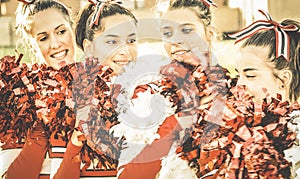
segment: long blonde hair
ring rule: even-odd
[[[29,56],[31,59],[32,63],[40,62],[44,58],[41,53],[39,49],[38,45],[36,41],[33,37],[31,33],[32,27],[33,22],[34,24],[34,15],[38,13],[39,12],[49,9],[55,9],[62,13],[68,22],[72,25],[71,16],[71,12],[66,6],[59,2],[54,0],[42,0],[40,1],[36,1],[27,4],[20,2],[17,9],[15,13],[16,15],[16,35],[18,36],[18,40],[16,44],[16,48],[26,52],[29,52]]]

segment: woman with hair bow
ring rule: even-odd
[[[200,112],[198,118],[186,132],[187,140],[182,140],[173,157],[169,154],[162,161],[162,167],[150,168],[149,171],[153,173],[160,170],[158,178],[174,178],[178,177],[187,178],[291,178],[297,175],[296,167],[298,146],[290,148],[296,137],[294,131],[299,131],[299,103],[293,103],[299,99],[299,74],[295,74],[299,67],[299,22],[292,20],[286,20],[279,24],[273,21],[267,13],[263,13],[268,17],[269,21],[259,21],[243,31],[234,35],[249,38],[242,47],[237,63],[237,70],[240,74],[237,87],[233,87],[225,100],[218,114],[219,122],[215,121],[217,117],[210,112],[217,112],[212,109]],[[170,54],[176,59],[185,60],[195,65],[194,58],[187,58],[190,52],[178,47],[186,41],[181,40],[176,50],[170,50]],[[170,28],[175,16],[176,9],[168,17],[173,20],[163,24],[163,33],[168,37],[180,37],[179,33]],[[144,175],[134,173],[135,170],[142,170],[143,163],[131,163],[124,167],[123,176],[129,176]],[[146,158],[151,145],[134,160],[139,161]],[[175,119],[173,123],[169,121],[172,132],[177,132],[181,130],[173,126]],[[181,32],[192,33],[194,29],[183,28]],[[239,86],[246,85],[246,91]],[[177,3],[175,7],[180,7],[181,3]],[[294,163],[290,172],[291,165],[290,161]],[[286,101],[292,102],[290,106]],[[157,147],[158,151],[164,149]],[[281,99],[277,94],[282,95]]]
[[[240,40],[248,38],[241,47],[236,64],[236,68],[239,75],[237,86],[231,87],[225,98],[221,99],[221,105],[216,108],[204,109],[193,122],[192,127],[186,130],[185,136],[176,150],[176,155],[170,155],[162,160],[162,169],[157,177],[164,178],[240,178],[291,178],[298,177],[297,167],[299,147],[297,143],[295,132],[299,130],[299,112],[300,106],[297,102],[299,98],[299,76],[296,72],[299,68],[299,22],[294,20],[285,20],[279,24],[272,20],[266,12],[261,11],[269,20],[255,22],[249,27],[233,35]],[[187,52],[177,50],[172,53],[176,58],[187,56]],[[180,36],[167,26],[165,34],[172,37]],[[218,117],[212,114],[218,110]],[[215,102],[221,98],[214,98]],[[292,148],[293,142],[296,142]]]
[[[182,170],[186,171],[190,167],[194,178],[291,178],[298,177],[297,167],[299,146],[298,147],[296,136],[299,129],[299,112],[300,106],[297,102],[299,98],[299,73],[295,73],[299,70],[299,21],[286,19],[281,23],[274,22],[268,13],[261,11],[268,19],[255,22],[243,30],[232,35],[240,40],[246,39],[240,49],[236,63],[236,69],[239,74],[236,86],[231,87],[225,99],[218,115],[220,118],[219,123],[215,123],[215,117],[208,111],[204,111],[197,120],[187,132],[187,138],[176,150],[177,156],[185,161],[185,167],[179,160],[166,160],[160,173],[163,179],[167,176],[179,176]],[[172,164],[178,161],[179,164]],[[291,147],[295,141],[295,145]]]
[[[107,0],[103,1],[91,0],[78,15],[75,31],[76,33],[76,42],[79,48],[81,48],[86,56],[86,58],[98,61],[98,67],[101,69],[97,75],[92,75],[91,85],[94,86],[95,93],[89,94],[91,98],[86,100],[83,104],[77,104],[80,106],[77,112],[77,126],[80,121],[87,121],[89,130],[85,133],[87,140],[83,139],[83,134],[79,131],[74,132],[68,145],[64,158],[58,171],[54,177],[58,179],[63,178],[77,179],[81,176],[91,177],[110,176],[116,176],[117,160],[117,156],[120,149],[118,145],[111,136],[109,129],[113,126],[118,123],[117,115],[112,104],[112,90],[110,86],[110,78],[114,77],[122,73],[124,66],[136,60],[137,56],[137,44],[136,40],[137,32],[137,20],[131,11],[124,7],[120,1],[113,1]],[[80,153],[85,147],[90,141],[94,147],[102,155],[101,161],[89,161],[93,164],[97,164],[92,168],[82,168],[79,158],[83,157]],[[87,94],[82,94],[84,88],[76,87],[73,95],[87,97]],[[94,121],[89,121],[95,113],[101,116]],[[99,103],[97,108],[91,102],[96,99]],[[78,128],[83,128],[81,124]],[[78,83],[79,87],[82,84]],[[85,154],[90,156],[90,153]]]
[[[275,168],[274,171],[279,177],[299,178],[300,174],[299,166],[298,165],[299,159],[298,155],[300,150],[299,145],[299,135],[300,123],[298,102],[300,98],[300,50],[300,35],[299,31],[300,27],[300,22],[294,19],[285,19],[279,23],[273,20],[267,12],[260,10],[258,11],[266,17],[266,20],[260,20],[255,22],[249,26],[230,36],[237,39],[236,43],[242,41],[244,42],[239,49],[239,52],[236,61],[236,70],[238,73],[238,78],[237,85],[246,87],[246,92],[254,101],[256,105],[260,106],[266,99],[271,97],[275,98],[279,95],[282,101],[287,101],[297,108],[290,115],[290,120],[288,124],[289,130],[296,132],[297,138],[294,143],[293,147],[289,148],[289,145],[278,142],[278,151],[284,151],[286,162],[291,162],[291,172],[289,171],[289,167],[284,168],[286,173],[283,173],[283,168]]]
[[[76,123],[75,123],[73,98],[76,102],[78,95],[87,95],[81,93],[82,89],[80,88],[83,83],[78,83],[77,78],[83,77],[74,72],[77,70],[82,76],[82,71],[91,72],[88,70],[106,72],[102,77],[106,79],[110,75],[114,76],[122,72],[123,66],[136,59],[136,25],[137,21],[133,14],[127,9],[120,5],[119,1],[91,1],[80,14],[76,29],[76,41],[78,46],[84,51],[87,56],[86,63],[79,63],[68,65],[73,62],[73,58],[69,58],[74,52],[74,41],[66,41],[66,36],[74,38],[71,28],[71,23],[67,24],[69,17],[66,10],[61,7],[56,1],[24,1],[24,4],[17,15],[20,22],[18,26],[21,35],[27,38],[25,42],[36,42],[34,43],[27,43],[33,47],[38,47],[38,49],[31,49],[35,55],[40,55],[40,50],[43,58],[39,57],[36,59],[45,59],[46,63],[51,67],[46,66],[47,72],[45,78],[41,77],[41,83],[44,85],[50,85],[50,95],[45,96],[45,91],[41,90],[42,93],[37,95],[46,103],[50,104],[49,109],[45,110],[39,110],[42,118],[34,128],[29,132],[26,143],[21,153],[10,166],[4,176],[7,178],[39,178],[39,176],[47,149],[50,135],[47,129],[49,125],[48,117],[54,115],[60,119],[64,124],[57,126],[59,131],[62,130],[58,135],[51,135],[51,140],[56,140],[55,138],[67,137],[72,134],[71,139],[67,147],[62,166],[58,171],[54,178],[79,178],[80,176],[113,176],[116,174],[115,167],[115,158],[109,158],[102,154],[96,152],[80,139],[82,133],[76,130],[70,134],[71,129],[78,126],[79,120],[83,120],[80,115],[80,107],[78,113],[79,117]],[[110,112],[110,106],[105,106],[109,109],[103,109],[104,118],[112,121],[111,126],[116,122],[114,116],[110,116],[105,112]],[[64,103],[59,103],[55,97],[60,97],[60,92],[68,95],[61,98]],[[67,86],[68,88],[53,89],[51,85],[60,86]],[[55,70],[59,72],[64,72],[66,76],[59,76]],[[84,164],[81,174],[80,172],[80,166],[82,160]],[[96,76],[93,72],[90,77],[92,82]],[[95,155],[100,160],[96,163],[94,160]],[[90,165],[95,163],[98,165],[87,169]],[[55,18],[48,18],[50,12]],[[49,75],[55,78],[48,81]],[[62,109],[59,113],[55,113],[57,109]],[[44,21],[48,22],[48,26],[45,26]],[[45,104],[38,102],[33,105]],[[52,97],[51,89],[55,92]],[[107,95],[101,93],[100,97]],[[33,70],[38,70],[35,65]],[[109,66],[109,69],[102,66]],[[63,143],[62,148],[67,144]],[[101,78],[99,82],[104,82]],[[98,167],[96,172],[94,167]],[[106,98],[106,104],[109,102]],[[106,139],[101,138],[102,141]]]
[[[17,34],[21,36],[17,44],[22,45],[32,53],[33,62],[39,62],[31,67],[24,66],[24,64],[19,66],[19,61],[5,63],[5,57],[2,65],[8,65],[14,69],[20,68],[22,73],[16,73],[15,76],[18,80],[17,74],[21,78],[27,89],[22,89],[21,95],[25,101],[17,103],[25,108],[24,113],[13,117],[15,121],[12,121],[9,126],[14,131],[16,135],[21,135],[27,132],[27,136],[17,136],[18,141],[14,142],[16,136],[10,134],[13,133],[8,131],[2,136],[1,134],[1,140],[4,139],[3,151],[3,156],[8,154],[8,159],[15,158],[14,162],[5,161],[1,160],[1,163],[10,165],[8,169],[4,166],[5,173],[0,173],[5,178],[39,178],[40,174],[48,177],[52,161],[45,160],[46,153],[49,148],[49,143],[51,136],[43,119],[48,119],[44,114],[37,116],[35,115],[38,113],[37,106],[34,101],[36,99],[33,94],[37,94],[46,89],[42,88],[38,89],[36,82],[39,77],[37,75],[34,81],[27,74],[32,72],[33,67],[40,74],[45,74],[52,71],[58,75],[63,75],[61,69],[75,62],[75,37],[72,28],[71,14],[68,8],[60,2],[50,0],[46,1],[22,0],[20,3],[16,12],[16,27]],[[9,119],[2,117],[20,111],[11,108],[9,113],[4,114],[6,110],[2,111],[1,116],[2,125]],[[19,143],[22,143],[25,138],[25,143],[20,153],[16,156],[19,149],[16,149]],[[13,83],[7,83],[4,89],[9,89]],[[1,76],[9,73],[3,70]],[[19,126],[23,127],[18,130],[13,127]],[[11,94],[8,90],[3,96]],[[11,136],[11,140],[6,138],[6,135]],[[12,157],[9,153],[10,150],[14,153]],[[58,116],[55,120],[61,120]],[[4,126],[4,132],[8,126]],[[15,98],[19,95],[15,93]],[[6,141],[12,140],[10,143]]]
[[[268,13],[260,11],[268,19],[255,22],[248,27],[230,36],[237,37],[237,42],[241,40],[246,39],[240,49],[236,63],[236,70],[239,74],[236,86],[232,87],[224,102],[223,110],[220,114],[222,122],[218,124],[217,130],[210,128],[205,128],[210,114],[204,114],[201,120],[197,121],[195,127],[192,131],[191,142],[187,141],[178,151],[179,156],[188,162],[189,166],[193,168],[199,178],[291,178],[296,177],[297,173],[296,168],[298,146],[291,147],[295,141],[297,133],[295,133],[299,128],[299,111],[300,107],[297,101],[299,97],[299,76],[292,73],[299,69],[299,22],[294,20],[285,20],[281,23],[274,22]]]
[[[171,60],[171,63],[161,68],[162,80],[156,81],[152,83],[140,86],[135,90],[139,93],[150,91],[156,92],[162,94],[170,95],[171,100],[175,107],[175,112],[165,118],[163,122],[159,127],[157,131],[158,138],[151,143],[144,146],[144,148],[127,162],[120,165],[118,173],[120,179],[132,178],[136,179],[141,178],[197,178],[196,173],[189,167],[187,162],[182,160],[177,156],[175,151],[177,147],[181,145],[178,141],[185,141],[182,137],[192,124],[199,116],[198,112],[201,107],[210,110],[211,106],[215,106],[215,98],[223,98],[228,90],[226,83],[226,70],[219,66],[216,61],[212,52],[212,46],[215,35],[214,27],[211,23],[212,11],[211,7],[216,5],[213,1],[201,0],[175,0],[170,2],[169,8],[161,14],[160,21],[162,38],[166,52]],[[134,145],[130,145],[121,152],[121,157],[125,158],[130,154]],[[212,107],[216,114],[218,109]],[[217,116],[215,121],[217,124]]]

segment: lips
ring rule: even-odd
[[[56,52],[49,56],[52,58],[55,58],[56,60],[60,60],[64,59],[67,55],[69,50],[65,49],[66,50],[62,50],[58,52]]]
[[[190,50],[177,49],[172,51],[171,50],[171,54],[172,58],[178,61],[184,61],[189,58],[190,58]]]
[[[170,53],[173,55],[183,55],[190,52],[190,50],[176,50]]]
[[[127,64],[131,61],[127,60],[117,60],[113,61],[114,63],[120,66],[128,65]]]

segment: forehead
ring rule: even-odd
[[[270,63],[268,63],[268,55],[270,50],[269,47],[248,46],[247,46],[246,47],[240,48],[237,55],[237,64],[236,62],[237,67],[249,68],[252,67],[265,67],[270,65]]]
[[[199,24],[203,25],[203,24],[196,14],[192,9],[186,8],[180,8],[182,9],[169,10],[165,12],[162,16],[162,25],[164,25],[164,23],[171,24],[179,24],[177,25],[189,23],[190,24],[201,25]]]
[[[37,13],[34,17],[32,27],[32,34],[34,35],[38,33],[44,32],[48,32],[55,29],[58,26],[62,24],[69,25],[71,24],[66,20],[66,19],[65,15],[61,12],[53,8],[51,8]]]
[[[117,14],[119,15],[110,16],[103,19],[102,19],[101,23],[103,23],[104,31],[105,32],[98,32],[97,34],[107,35],[108,34],[130,34],[136,31],[136,26],[133,19],[129,16],[127,15],[123,15]]]

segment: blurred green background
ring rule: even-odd
[[[31,63],[30,58],[29,58],[27,53],[23,52],[20,51],[16,52],[15,47],[0,47],[0,56],[1,60],[4,56],[8,55],[11,56],[16,56],[18,57],[21,52],[24,55],[21,61],[21,63]]]

